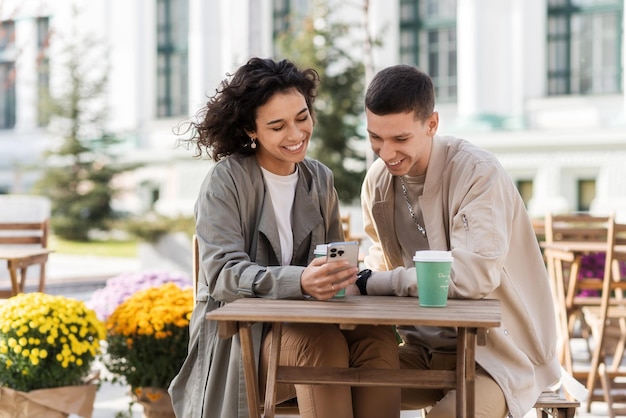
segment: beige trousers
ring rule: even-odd
[[[425,408],[430,411],[426,414],[428,418],[448,418],[456,416],[456,390],[450,390],[402,388],[402,409],[416,410]],[[477,365],[475,382],[476,418],[501,418],[506,416],[508,412],[503,392],[498,385],[484,369]],[[433,353],[431,356],[425,348],[417,346],[403,345],[399,347],[400,367],[404,369],[415,369],[456,370],[456,354],[443,354]]]
[[[379,326],[357,326],[353,331],[340,330],[336,325],[320,324],[284,324],[282,331],[282,341],[279,361],[279,365],[300,366],[380,368],[395,369],[399,368],[397,341],[391,327]],[[400,414],[400,389],[392,388],[362,387],[354,387],[331,385],[297,385],[279,384],[277,388],[277,403],[296,397],[301,418],[398,418]],[[262,399],[264,395],[271,339],[267,333],[262,342],[259,370],[259,386]]]

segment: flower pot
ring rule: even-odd
[[[30,418],[66,418],[72,413],[84,418],[91,418],[97,389],[96,383],[75,386],[66,386],[55,388],[34,390],[27,392],[18,391],[4,387],[0,387],[0,418],[13,418],[17,417]]]
[[[143,418],[176,418],[174,412],[170,396],[166,389],[147,387],[142,387],[134,389],[132,396],[134,401],[142,405],[143,409]]]

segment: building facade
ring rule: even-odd
[[[352,35],[364,39],[362,51],[354,50],[365,62],[367,77],[380,68],[397,63],[415,64],[429,73],[435,82],[441,123],[439,133],[460,136],[495,153],[516,183],[532,217],[541,217],[547,212],[581,211],[614,212],[626,222],[626,116],[624,26],[626,9],[624,0],[376,0],[348,2],[335,2],[336,16],[362,25]],[[110,51],[109,91],[106,98],[112,130],[127,133],[126,160],[145,163],[141,168],[120,178],[119,184],[127,191],[116,200],[119,210],[139,212],[154,208],[164,213],[191,212],[195,196],[210,161],[193,158],[193,149],[177,146],[179,137],[174,132],[202,106],[225,76],[252,55],[272,56],[276,34],[295,21],[287,16],[313,11],[317,2],[300,0],[73,0],[0,0],[0,193],[27,193],[38,173],[29,169],[37,155],[55,143],[37,112],[37,95],[41,88],[55,89],[64,76],[55,62],[55,40],[75,26],[79,31],[92,32],[105,39]],[[366,37],[379,41],[368,54]],[[76,5],[80,10],[80,19],[72,11]]]

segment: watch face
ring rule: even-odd
[[[360,271],[357,275],[358,279],[364,278],[367,279],[371,274],[371,270],[367,269]]]

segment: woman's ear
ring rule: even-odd
[[[246,135],[251,138],[256,138],[256,133],[255,131],[251,131],[245,130]]]

